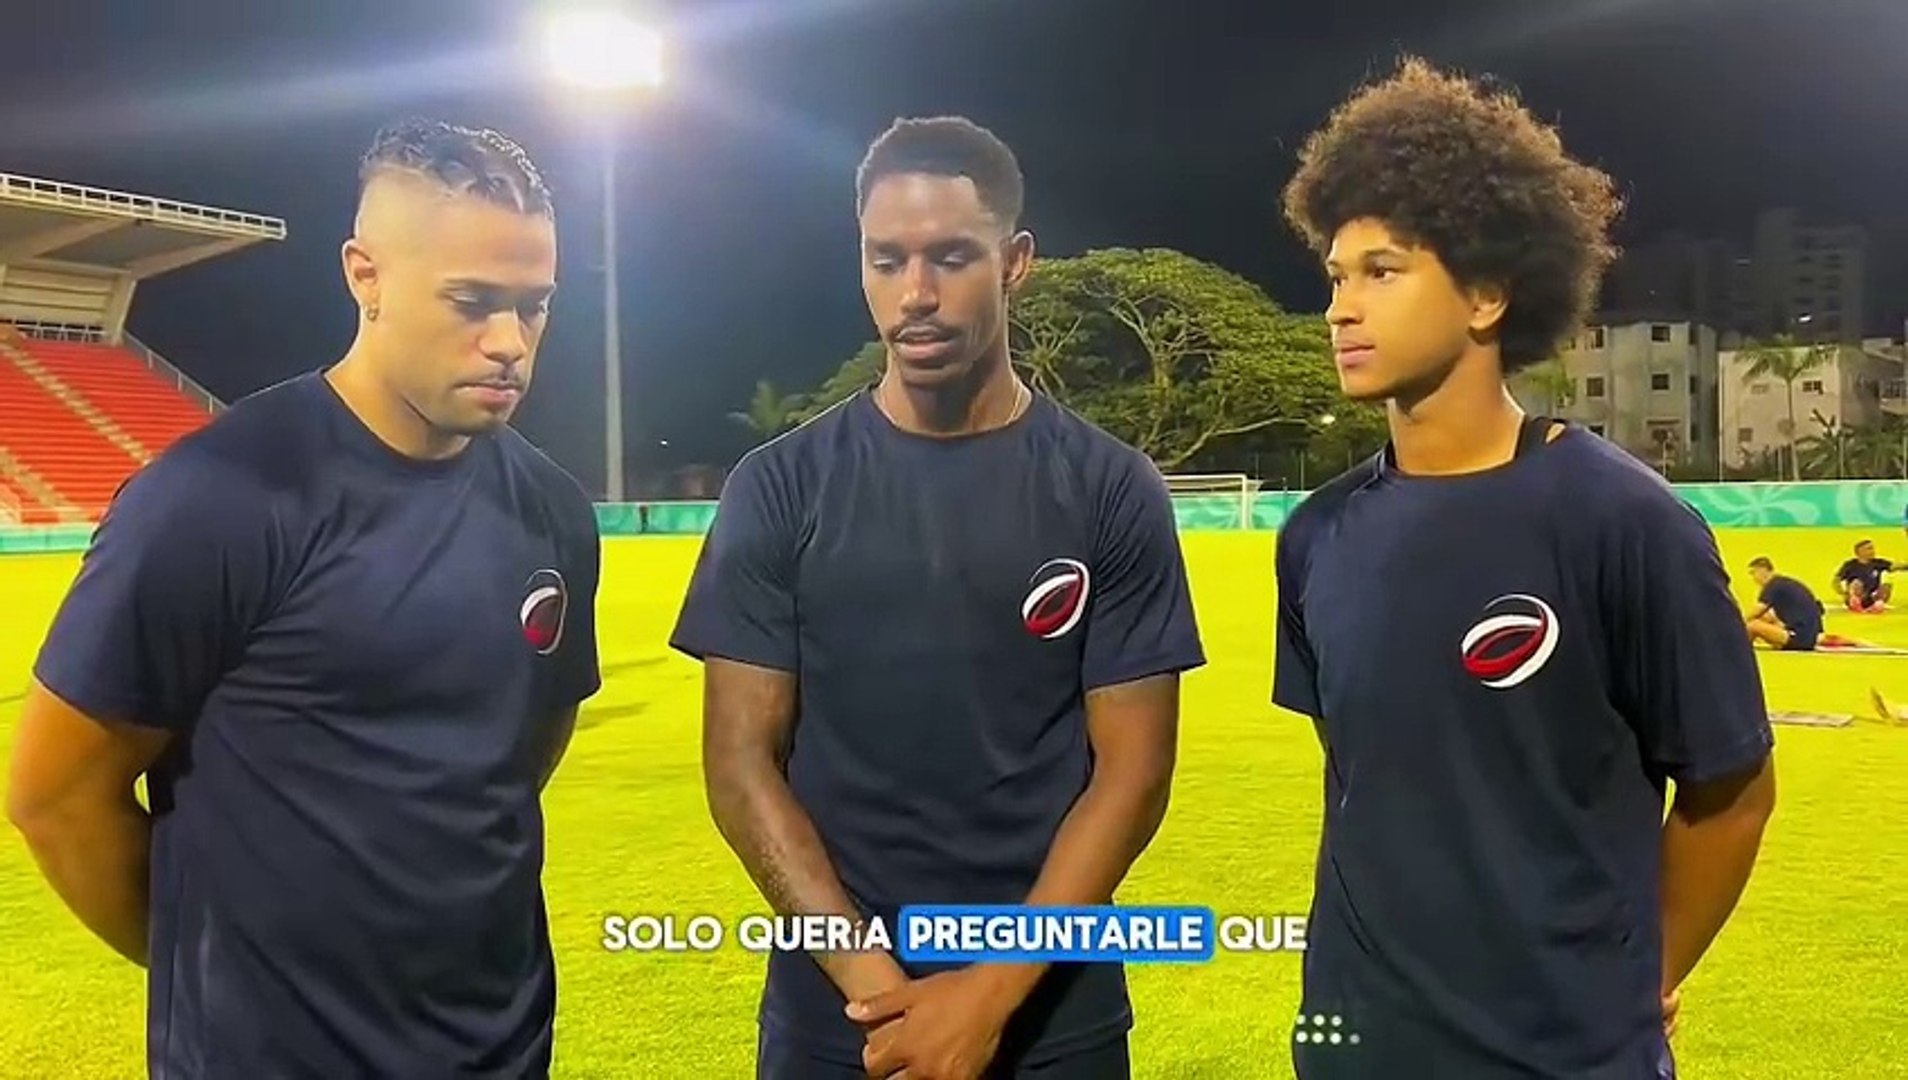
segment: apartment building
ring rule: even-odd
[[[1859,346],[1866,328],[1866,241],[1863,229],[1851,226],[1819,227],[1803,226],[1794,210],[1774,210],[1758,215],[1752,260],[1756,302],[1762,313],[1761,321],[1744,329],[1750,334],[1788,333],[1806,342],[1844,342]]]
[[[1903,370],[1901,347],[1882,338],[1854,344],[1840,343],[1791,349],[1790,355],[1800,358],[1813,354],[1811,366],[1793,382],[1794,434],[1798,440],[1822,434],[1827,427],[1847,428],[1875,425],[1883,419],[1885,393],[1899,385]],[[1726,462],[1746,466],[1768,451],[1789,445],[1792,389],[1784,380],[1770,375],[1749,378],[1755,359],[1754,352],[1730,348],[1719,353],[1721,427]]]
[[[1871,296],[1870,241],[1864,228],[1807,224],[1794,209],[1774,209],[1758,214],[1749,244],[1673,234],[1631,247],[1611,270],[1603,297],[1605,310],[1645,310],[1669,314],[1717,328],[1722,334],[1761,338],[1787,333],[1800,341],[1859,344],[1871,329],[1869,315],[1895,310]]]
[[[1614,442],[1657,467],[1716,459],[1718,431],[1719,336],[1714,328],[1690,321],[1655,320],[1618,314],[1583,329],[1558,356],[1564,379],[1542,369],[1513,381],[1513,392],[1526,410],[1561,415]]]

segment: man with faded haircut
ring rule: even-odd
[[[19,725],[7,808],[51,885],[88,929],[149,973],[148,1056],[151,1077],[250,1080],[271,1076],[543,1076],[550,1068],[555,984],[540,875],[544,843],[539,793],[567,744],[578,703],[599,687],[593,614],[599,555],[591,503],[574,481],[506,425],[529,384],[556,279],[551,198],[523,150],[496,133],[416,121],[382,131],[365,160],[355,233],[342,249],[345,282],[360,311],[357,338],[342,361],[245,398],[133,476],[110,506],[41,650]]]

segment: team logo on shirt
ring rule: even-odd
[[[1045,640],[1057,639],[1072,631],[1083,617],[1090,590],[1090,572],[1082,562],[1069,558],[1053,558],[1041,565],[1030,578],[1031,587],[1020,608],[1023,623],[1028,632]]]
[[[1468,630],[1462,639],[1461,652],[1466,671],[1490,689],[1508,689],[1527,681],[1545,666],[1557,647],[1560,630],[1554,610],[1543,599],[1527,594],[1516,593],[1500,596],[1485,606],[1485,616]]]
[[[525,595],[520,608],[520,619],[525,639],[538,655],[548,655],[555,652],[561,641],[567,610],[567,587],[559,571],[545,568],[535,571],[526,582]]]

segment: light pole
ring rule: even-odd
[[[615,184],[616,153],[613,122],[605,123],[605,136],[602,142],[603,171],[602,178],[602,244],[604,255],[604,355],[606,412],[605,417],[606,501],[613,504],[623,502],[626,494],[624,478],[625,452],[622,417],[621,354]]]
[[[617,504],[625,499],[623,413],[616,215],[616,116],[628,95],[661,85],[663,78],[661,35],[610,6],[567,10],[552,16],[544,34],[545,61],[552,76],[560,83],[586,93],[602,116],[602,242],[604,266],[605,501]]]

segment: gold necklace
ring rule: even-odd
[[[1030,388],[1023,382],[1015,379],[1016,397],[1015,404],[1004,424],[1011,424],[1022,416],[1031,403],[1032,395]]]
[[[1013,423],[1020,418],[1031,404],[1033,395],[1026,383],[1015,378],[1015,402],[1007,418],[995,427],[1003,427]],[[877,408],[891,423],[898,423],[892,411],[877,388],[876,392],[872,395]],[[983,428],[982,431],[991,430],[996,428]]]

